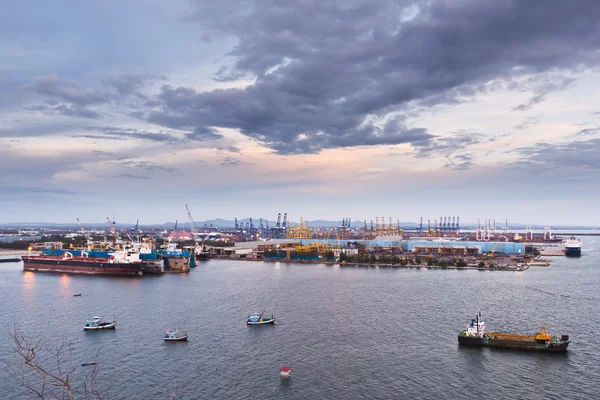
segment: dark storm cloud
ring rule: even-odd
[[[175,168],[166,167],[158,165],[158,164],[145,161],[139,161],[127,160],[125,161],[121,161],[119,165],[126,167],[134,168],[139,170],[143,170],[147,172],[174,172],[178,170]]]
[[[572,175],[575,177],[586,177],[592,180],[597,180],[597,174],[600,169],[600,138],[583,141],[576,141],[569,143],[553,144],[545,143],[541,143],[531,147],[526,147],[513,150],[510,152],[519,154],[519,161],[512,164],[508,167],[515,168],[522,168],[530,173],[551,172],[558,169],[576,169],[579,173]],[[588,171],[592,170],[593,174],[586,173],[586,169]]]
[[[242,77],[254,78],[256,82],[243,89],[223,89],[197,93],[193,88],[164,86],[156,98],[154,108],[148,115],[148,121],[173,128],[204,131],[219,127],[235,128],[280,153],[313,153],[325,148],[407,143],[422,145],[433,136],[423,128],[410,128],[398,122],[390,131],[380,126],[392,111],[408,115],[413,107],[460,103],[483,90],[488,82],[521,76],[595,65],[600,42],[600,2],[588,0],[574,3],[556,0],[508,1],[483,2],[478,0],[415,2],[380,1],[324,2],[315,0],[290,3],[275,1],[237,2],[215,5],[199,1],[194,19],[205,29],[206,38],[230,34],[239,42],[230,53],[233,63],[220,68],[217,79],[222,81]],[[515,108],[523,111],[542,101],[550,92],[566,88],[572,80],[566,77],[534,85],[534,98]]]
[[[99,150],[92,150],[92,152],[91,153],[96,156],[107,156],[112,157],[116,156],[116,154],[112,152],[101,151]]]
[[[533,106],[546,100],[548,94],[557,91],[565,90],[571,86],[575,81],[575,79],[561,76],[551,76],[549,80],[535,84],[533,91],[535,95],[526,103],[521,104],[512,109],[515,111],[523,111],[530,110]]]
[[[595,134],[600,132],[600,127],[596,127],[594,128],[587,128],[583,129],[576,133],[576,135],[590,135]]]
[[[127,173],[120,173],[122,174],[115,175],[114,178],[137,179],[135,180],[146,180],[151,179],[151,177],[133,174]]]
[[[529,128],[529,127],[534,125],[539,124],[539,116],[531,116],[533,117],[528,117],[524,119],[521,123],[513,127],[516,129],[521,130],[523,130]]]
[[[100,127],[87,127],[86,130],[100,132],[101,134],[84,135],[84,134],[72,135],[76,137],[81,137],[101,139],[108,139],[119,140],[136,139],[147,140],[161,143],[176,142],[182,140],[171,133],[161,132],[156,132],[144,130],[140,130],[131,128]]]
[[[463,153],[465,154],[460,154],[450,157],[444,166],[444,168],[455,170],[465,170],[470,168],[473,164],[473,158],[472,154],[468,153]]]
[[[231,153],[241,153],[241,149],[237,148],[239,147],[231,146],[215,146],[214,148],[219,151],[223,151]]]
[[[485,136],[484,134],[476,132],[467,132],[469,133],[458,132],[450,136],[438,138],[429,142],[427,145],[419,147],[416,155],[419,157],[429,157],[441,154],[448,156],[457,151],[464,150],[470,146],[491,141],[494,140]]]
[[[150,74],[124,74],[107,79],[105,83],[115,88],[119,94],[123,95],[138,94],[141,89],[149,82],[166,79],[167,77]]]
[[[101,114],[95,111],[83,106],[62,104],[56,105],[48,105],[42,104],[28,107],[24,110],[34,112],[40,112],[48,115],[61,114],[66,116],[82,118],[97,119],[101,117]]]
[[[238,166],[242,164],[243,164],[241,160],[237,158],[231,156],[227,156],[221,160],[220,159],[219,164],[224,167],[229,167]]]
[[[79,82],[62,79],[55,74],[49,74],[34,79],[33,83],[25,86],[24,90],[28,92],[34,92],[45,97],[45,104],[34,105],[26,108],[27,111],[40,112],[50,115],[59,114],[72,117],[96,119],[101,118],[101,113],[89,108],[91,106],[99,106],[122,100],[127,96],[135,94],[140,99],[146,99],[141,91],[147,84],[154,81],[167,79],[163,76],[148,74],[125,74],[112,77],[103,82],[116,91],[106,91],[83,87]]]
[[[56,74],[50,74],[36,78],[31,84],[24,86],[25,92],[34,92],[47,98],[45,104],[36,105],[26,108],[27,111],[39,112],[50,115],[59,114],[71,117],[80,118],[97,119],[101,117],[100,113],[89,108],[89,106],[97,106],[111,102],[115,98],[112,94],[107,92],[89,88],[83,88],[79,82],[59,78]]]
[[[55,74],[48,74],[48,75],[36,78],[33,83],[25,87],[26,90],[30,90],[49,97],[49,98],[79,106],[84,106],[95,105],[109,102],[113,98],[110,93],[88,88],[82,88],[78,82],[61,79]]]
[[[192,132],[185,134],[185,137],[190,140],[199,141],[220,139],[224,137],[221,134],[217,133],[215,129],[211,128],[203,127],[196,127]]]

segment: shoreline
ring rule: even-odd
[[[341,267],[363,267],[374,268],[378,267],[385,268],[408,268],[431,269],[454,269],[458,270],[503,271],[520,272],[528,270],[532,265],[524,264],[520,267],[515,266],[507,267],[499,267],[491,268],[487,266],[481,268],[476,265],[469,265],[464,267],[450,266],[436,266],[407,264],[407,265],[383,263],[368,263],[346,262],[342,263],[334,261],[319,260],[319,261],[272,259],[231,258],[227,257],[214,257],[210,260],[252,261],[255,262],[278,262],[294,264],[310,264],[315,265],[322,264],[330,266],[337,265]]]
[[[459,267],[455,265],[441,266],[420,264],[422,265],[411,264],[401,265],[403,264],[380,263],[345,262],[321,260],[296,260],[274,259],[234,258],[217,256],[209,259],[212,260],[225,261],[223,260],[234,261],[267,262],[273,263],[277,262],[293,264],[300,264],[323,265],[332,266],[337,265],[341,267],[378,268],[391,268],[398,269],[402,268],[431,269],[477,270],[482,271],[503,271],[520,272],[525,271],[534,266],[546,267],[550,264],[536,265],[536,260],[533,260],[529,263],[525,263],[520,266],[514,265],[490,268],[487,264],[483,269],[476,265],[471,264],[463,267]],[[14,250],[0,250],[0,258],[5,257],[17,257],[30,254],[28,251]]]
[[[37,252],[30,252],[27,250],[20,250],[4,249],[0,249],[0,257],[11,256],[20,256],[27,255],[31,253],[33,254],[37,254]]]

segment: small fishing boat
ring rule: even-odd
[[[177,329],[168,329],[164,337],[164,341],[187,341],[188,337],[187,333],[185,331]]]
[[[73,294],[74,297],[80,297],[83,295],[80,293],[76,293],[78,294]]]
[[[106,322],[101,318],[96,316],[87,320],[84,326],[84,330],[96,330],[111,329],[115,329],[117,321],[113,317],[113,322]]]
[[[263,313],[260,313],[256,312],[248,316],[247,323],[247,325],[253,325],[270,324],[274,324],[275,320],[273,316],[269,317],[265,317],[264,314],[264,310]]]

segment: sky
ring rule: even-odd
[[[291,220],[369,220],[384,216],[405,222],[459,215],[464,223],[486,218],[534,224],[600,226],[600,63],[600,1],[567,2],[563,0],[496,1],[464,0],[331,0],[234,0],[219,2],[188,0],[104,1],[100,2],[7,0],[0,15],[0,222],[99,222],[114,214],[119,222],[160,223],[186,219],[185,203],[196,219],[275,218],[286,211]]]

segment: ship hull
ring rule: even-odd
[[[581,255],[581,248],[579,247],[575,247],[571,248],[567,247],[565,249],[565,256],[570,257],[580,257]]]
[[[168,338],[164,338],[164,341],[169,342],[183,341],[187,341],[188,340],[188,336],[182,336],[184,337]]]
[[[459,344],[468,346],[483,347],[502,348],[522,350],[548,352],[566,352],[569,342],[552,343],[540,342],[533,340],[515,340],[500,338],[487,337],[483,338],[477,337],[468,337],[459,335],[458,340]]]
[[[462,336],[458,335],[458,341],[460,345],[477,346],[484,346],[484,342],[483,338],[470,336]]]
[[[101,275],[135,276],[139,276],[143,275],[144,263],[111,263],[107,260],[95,261],[90,261],[66,259],[61,258],[57,259],[42,257],[31,257],[26,256],[22,257],[24,265],[23,268],[24,271],[63,273],[76,274]]]
[[[270,324],[274,324],[275,320],[276,319],[273,319],[265,321],[260,322],[262,321],[253,322],[247,321],[247,325],[261,325]]]
[[[165,261],[165,265],[164,272],[167,273],[185,273],[190,271],[190,260],[188,257],[174,256],[164,256]]]

